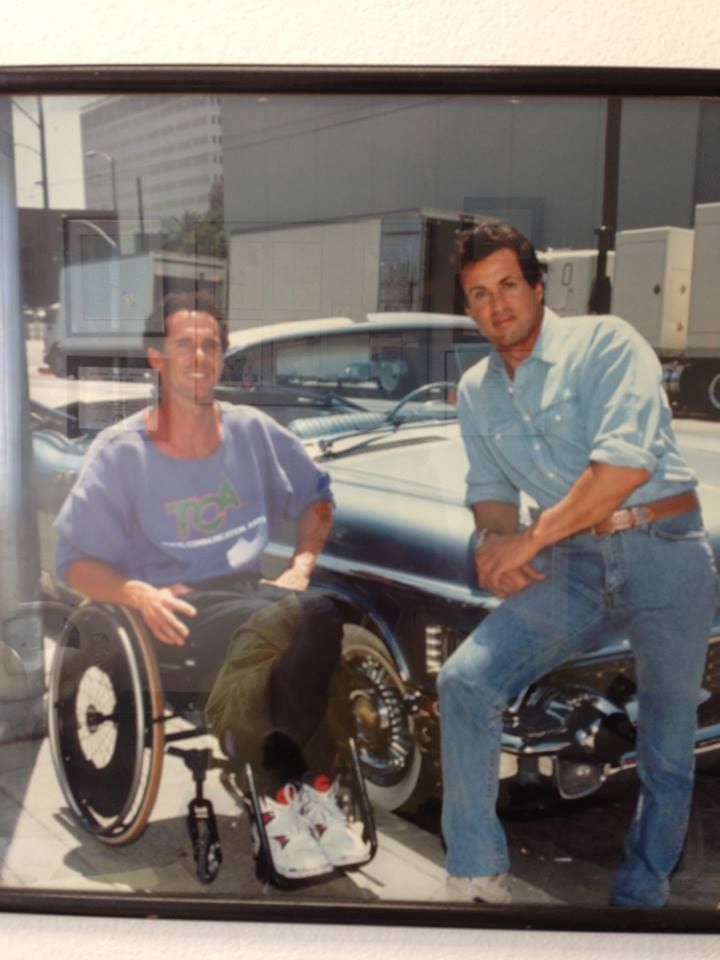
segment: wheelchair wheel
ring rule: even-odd
[[[118,845],[136,840],[146,825],[156,797],[160,779],[164,749],[163,698],[154,651],[144,625],[131,611],[111,606],[92,604],[78,608],[67,622],[51,668],[49,699],[49,734],[54,765],[64,796],[81,825],[105,844]]]

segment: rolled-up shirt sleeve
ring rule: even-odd
[[[294,520],[310,505],[319,500],[324,500],[334,505],[334,498],[331,490],[329,474],[316,465],[299,439],[287,430],[268,418],[264,423],[269,441],[267,456],[266,475],[271,477],[274,488],[272,492],[279,501],[277,505],[279,513],[287,519]]]
[[[616,320],[614,324],[603,327],[593,345],[587,366],[588,374],[583,383],[583,403],[586,413],[587,437],[591,461],[622,467],[646,469],[651,474],[655,471],[662,448],[662,433],[658,429],[666,400],[661,384],[662,372],[658,359],[648,343],[623,321]]]
[[[484,435],[473,406],[479,401],[473,398],[471,390],[466,384],[461,384],[458,403],[458,414],[462,436],[469,463],[469,467],[466,477],[466,502],[468,506],[483,501],[496,501],[505,502],[518,506],[519,502],[519,492],[510,482],[498,464]]]

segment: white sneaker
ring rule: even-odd
[[[313,783],[303,783],[300,793],[300,814],[304,818],[323,853],[334,867],[347,867],[360,864],[368,859],[370,851],[370,845],[362,840],[362,824],[349,820],[341,808],[338,801],[339,783],[337,777],[331,785],[328,777],[323,775],[315,777]]]
[[[300,879],[324,875],[332,872],[333,866],[300,815],[300,795],[293,784],[288,783],[277,791],[275,799],[266,796],[260,797],[260,806],[274,866],[277,873],[289,879]],[[253,847],[256,857],[260,850],[260,837],[254,822],[252,826]]]
[[[448,875],[443,896],[438,897],[448,902],[468,903],[479,902],[500,905],[512,903],[512,896],[509,886],[509,873],[504,873],[492,876],[460,877]]]

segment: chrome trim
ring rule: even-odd
[[[609,763],[603,764],[598,774],[599,778],[597,782],[592,783],[580,792],[570,793],[561,786],[561,776],[559,772],[560,760],[556,755],[553,759],[553,778],[560,796],[564,799],[571,800],[578,799],[589,796],[598,790],[607,780],[611,772]],[[579,761],[573,764],[577,766],[600,767],[598,763],[591,761]]]
[[[523,745],[520,738],[502,733],[502,750],[513,755],[536,756],[543,755],[555,758],[557,751],[571,745],[572,741],[547,741],[531,746]],[[720,724],[716,724],[709,727],[698,730],[695,736],[695,754],[700,754],[720,749]],[[613,775],[637,766],[636,751],[629,751],[622,755],[618,764],[606,764],[608,775]],[[591,763],[598,763],[590,753],[584,762]]]
[[[695,748],[694,752],[696,755],[720,749],[720,724],[716,724],[696,731],[695,738]],[[610,775],[614,775],[637,766],[637,756],[635,751],[630,751],[621,756],[619,766],[612,766],[609,771]]]

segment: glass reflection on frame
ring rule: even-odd
[[[719,102],[712,98],[396,93],[294,94],[279,92],[13,95],[3,98],[3,125],[13,141],[18,234],[18,295],[29,397],[17,376],[8,408],[27,424],[6,504],[22,554],[5,562],[0,718],[2,766],[2,886],[10,891],[140,895],[363,906],[431,902],[444,881],[436,678],[443,663],[496,602],[476,587],[471,560],[473,520],[464,504],[465,457],[456,421],[456,383],[490,348],[466,313],[454,278],[456,232],[489,217],[509,221],[530,238],[545,265],[545,303],[561,316],[615,312],[636,326],[659,354],[684,451],[703,482],[702,500],[713,541],[719,544],[713,484],[720,376],[715,311],[720,243]],[[227,316],[229,339],[213,396],[219,401],[260,410],[290,432],[331,480],[337,513],[312,581],[342,604],[344,658],[331,687],[341,818],[351,818],[361,851],[346,864],[288,876],[275,868],[272,835],[257,827],[273,811],[250,788],[263,777],[263,757],[224,735],[207,700],[234,633],[222,633],[205,663],[202,648],[171,657],[134,611],[84,606],[56,571],[57,532],[53,526],[92,442],[105,427],[119,434],[156,399],[168,368],[148,365],[147,347],[164,350],[162,331],[145,329],[154,304],[168,294],[200,295]],[[499,802],[510,843],[517,908],[604,908],[635,799],[634,735],[637,707],[633,659],[622,637],[609,637],[592,653],[546,674],[505,711]],[[699,915],[720,901],[713,820],[720,794],[715,773],[720,701],[713,633],[698,712],[696,797],[685,850],[672,880],[672,904]],[[278,578],[293,555],[298,530],[286,520],[271,529],[262,559],[263,578]],[[176,515],[212,537],[234,503],[198,489],[195,505]],[[17,438],[3,438],[4,458]]]

